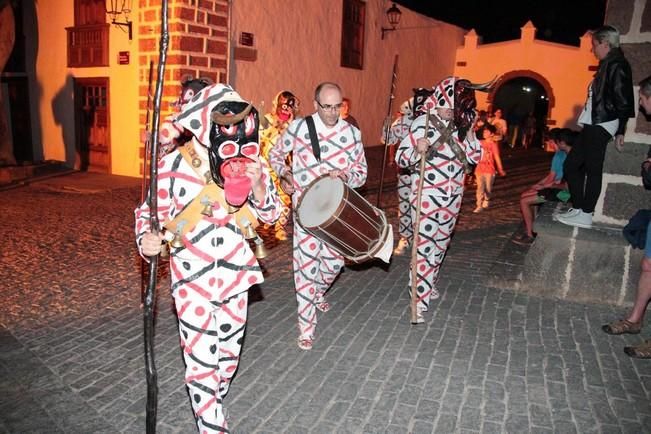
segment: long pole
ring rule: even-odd
[[[151,97],[152,93],[151,89],[152,85],[153,67],[153,60],[150,60],[149,66],[148,77],[147,106],[145,124],[145,149],[142,180],[141,191],[141,198],[140,203],[144,202],[146,195],[149,165],[148,164],[148,157],[151,152],[151,137],[149,136],[150,128],[150,122],[151,114],[150,110],[151,106]]]
[[[153,66],[153,60],[151,60],[149,64],[148,79],[147,104],[145,128],[145,151],[143,161],[143,169],[141,189],[141,197],[139,203],[143,203],[146,197],[146,190],[148,187],[148,157],[150,153],[151,142],[151,138],[149,137],[151,112],[150,110],[151,106]],[[140,263],[140,278],[141,285],[140,289],[141,301],[141,306],[144,306],[144,301],[146,289],[147,274],[146,272],[147,268],[146,261],[141,258]]]
[[[424,181],[424,175],[427,152],[421,155],[420,161],[418,186],[415,205],[416,211],[414,225],[411,255],[411,298],[410,302],[411,318],[410,317],[411,324],[418,324],[419,320],[417,306],[418,301],[417,282],[418,269],[417,268],[417,255],[419,240],[419,234],[421,211],[421,206],[422,192]],[[424,138],[428,139],[430,111],[428,108],[425,127]]]
[[[146,290],[143,316],[144,328],[145,363],[147,386],[146,421],[146,434],[152,434],[156,433],[157,399],[158,392],[157,381],[157,373],[155,365],[153,340],[154,336],[154,311],[156,296],[156,289],[157,271],[159,255],[150,258],[149,275],[148,285]],[[168,0],[162,0],[161,9],[161,32],[159,52],[159,62],[157,72],[157,79],[155,91],[151,138],[152,142],[150,158],[150,185],[148,198],[150,211],[150,225],[152,232],[159,233],[159,223],[157,213],[157,181],[160,109],[163,89],[166,59],[169,40],[168,21]]]
[[[392,74],[389,96],[387,116],[385,120],[384,143],[384,149],[379,188],[377,198],[377,202],[376,204],[377,208],[381,208],[381,201],[384,182],[387,155],[389,144],[389,139],[390,125],[392,113],[392,107],[394,98],[394,93],[396,85],[397,73],[397,66],[399,57],[397,53],[395,56]]]

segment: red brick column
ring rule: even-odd
[[[228,0],[169,0],[169,42],[161,107],[161,120],[174,110],[169,105],[179,97],[181,79],[189,75],[193,77],[206,77],[216,82],[224,82],[228,65],[227,41],[228,35]],[[160,34],[161,0],[139,0],[139,26],[135,31],[139,47],[140,119],[143,131],[146,124],[147,97],[149,65],[153,59],[152,99],[157,75]],[[140,153],[141,160],[144,156],[144,145]]]

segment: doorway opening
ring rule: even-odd
[[[108,77],[97,77],[95,78],[76,78],[74,88],[76,136],[76,142],[77,161],[75,166],[85,171],[110,173],[111,162],[110,143],[109,94],[108,96],[109,82]]]
[[[541,147],[544,134],[546,130],[548,117],[550,109],[550,101],[552,97],[546,86],[534,78],[525,76],[519,76],[505,80],[495,92],[492,99],[492,109],[501,108],[508,125],[508,131],[506,141],[511,147],[521,146],[525,148]]]

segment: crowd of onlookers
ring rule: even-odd
[[[528,246],[534,244],[537,234],[534,230],[534,222],[538,206],[547,202],[562,202],[567,204],[565,212],[554,216],[559,222],[573,226],[587,228],[592,227],[592,214],[600,192],[601,176],[606,145],[611,142],[620,150],[623,143],[623,132],[618,125],[610,125],[611,133],[600,124],[582,123],[582,131],[576,131],[566,128],[555,128],[542,133],[542,145],[545,150],[553,152],[550,170],[543,178],[523,191],[520,196],[520,207],[523,221],[522,230],[511,239],[513,243]],[[635,214],[634,239],[630,245],[644,250],[634,305],[625,318],[602,326],[603,332],[614,335],[640,333],[644,325],[643,320],[647,305],[651,299],[651,237],[647,235],[651,230],[651,209]],[[476,194],[477,200],[474,212],[479,212],[489,207],[492,187],[496,174],[505,175],[499,149],[509,145],[504,140],[503,132],[508,130],[498,109],[495,116],[488,117],[482,112],[477,123],[477,135],[481,140],[483,152],[482,159],[475,170]],[[651,120],[651,75],[639,83],[639,106],[647,120]],[[625,354],[637,358],[651,358],[651,338],[637,345],[624,347]],[[651,146],[641,168],[643,183],[646,189],[651,189]],[[528,132],[533,138],[535,132]],[[527,138],[527,144],[533,143]],[[597,181],[599,189],[595,189]]]

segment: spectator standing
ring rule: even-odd
[[[502,145],[506,137],[508,130],[508,126],[506,120],[502,117],[503,115],[502,110],[498,108],[494,112],[493,116],[487,121],[496,128],[496,133],[493,139],[499,144],[497,145]]]
[[[592,227],[593,213],[601,191],[603,166],[607,144],[614,138],[615,146],[620,152],[623,148],[627,119],[635,116],[631,67],[621,51],[618,30],[611,26],[604,26],[592,32],[592,50],[599,63],[598,69],[593,80],[588,87],[587,101],[577,122],[583,127],[571,154],[566,160],[564,166],[565,176],[568,183],[573,207],[557,217],[560,222],[568,225],[586,228]]]
[[[524,122],[523,128],[522,143],[522,148],[527,149],[531,146],[534,140],[537,128],[536,122],[536,118],[534,117],[533,113],[530,112]]]

